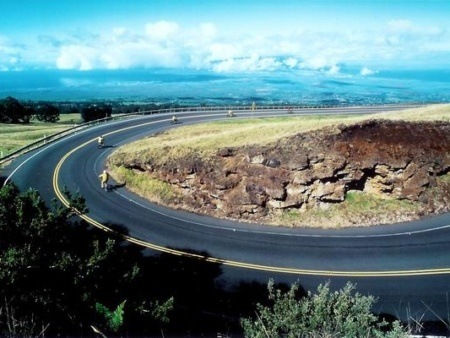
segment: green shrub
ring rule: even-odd
[[[256,319],[242,319],[241,323],[246,337],[257,338],[296,337],[324,337],[335,338],[380,337],[398,338],[409,336],[404,328],[396,321],[390,325],[370,312],[375,300],[373,296],[364,296],[355,292],[355,286],[349,282],[342,290],[331,292],[328,283],[319,286],[315,295],[309,292],[306,297],[299,299],[298,294],[299,288],[298,284],[293,284],[287,293],[275,288],[272,280],[268,283],[269,299],[272,305],[266,306],[257,304]]]

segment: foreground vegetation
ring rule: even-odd
[[[118,231],[112,237],[71,218],[74,210],[54,204],[51,210],[47,208],[37,192],[32,190],[21,193],[12,185],[0,187],[0,336],[12,337],[55,336],[92,336],[95,331],[108,336],[117,335],[138,336],[168,332],[196,334],[243,331],[246,337],[406,337],[406,330],[397,322],[388,323],[371,312],[375,299],[355,292],[355,285],[349,284],[341,291],[331,292],[329,283],[319,286],[316,293],[304,293],[296,283],[285,293],[286,285],[275,285],[271,280],[267,288],[257,283],[242,283],[227,292],[215,281],[220,275],[220,265],[168,255],[143,255],[140,248],[122,241],[120,234],[125,230],[109,225]],[[73,207],[86,212],[82,196],[69,196]]]
[[[269,281],[268,286],[270,305],[257,304],[256,319],[243,319],[242,323],[246,337],[259,338],[295,337],[302,338],[361,338],[365,337],[378,338],[384,337],[389,338],[405,338],[410,336],[405,328],[397,321],[389,323],[370,312],[375,300],[373,296],[365,296],[355,292],[355,285],[348,283],[342,290],[331,292],[329,283],[319,286],[315,294],[310,292],[302,297],[298,297],[300,287],[294,283],[288,291],[284,292],[274,286],[273,281]]]
[[[108,237],[104,233],[91,228],[82,222],[72,220],[74,210],[54,204],[51,210],[47,208],[37,192],[32,190],[21,193],[13,185],[7,185],[0,188],[0,336],[29,336],[65,333],[85,334],[92,324],[106,332],[116,332],[128,322],[142,330],[158,321],[166,321],[168,312],[172,307],[173,299],[169,297],[161,301],[155,298],[148,276],[144,270],[145,260],[138,248],[127,245],[118,237]],[[81,196],[69,196],[73,207],[81,211],[87,211]],[[123,308],[126,300],[127,317],[123,318]],[[136,324],[144,320],[147,324],[142,326]]]

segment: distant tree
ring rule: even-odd
[[[70,103],[60,103],[58,106],[60,110],[60,114],[81,114],[81,111],[80,104],[72,102]]]
[[[55,123],[60,120],[60,111],[59,107],[49,103],[43,103],[38,105],[35,109],[35,116],[39,121]]]
[[[99,119],[111,117],[112,111],[112,106],[107,104],[93,104],[86,107],[83,107],[81,111],[81,116],[84,122],[94,121]]]
[[[34,113],[34,111],[31,107],[25,106],[16,99],[12,97],[8,97],[0,101],[0,122],[5,123],[29,123],[31,118]]]
[[[388,323],[371,313],[372,306],[375,301],[374,296],[364,296],[354,292],[355,286],[349,282],[342,290],[335,292],[330,292],[329,283],[319,286],[315,295],[309,292],[306,297],[298,298],[298,292],[299,288],[297,284],[293,284],[290,290],[286,292],[274,288],[274,284],[271,280],[268,285],[269,297],[273,305],[265,306],[258,304],[256,313],[258,317],[254,320],[250,319],[243,319],[242,324],[246,337],[259,338],[295,337],[306,338],[318,338],[322,337],[335,338],[359,338],[367,337],[382,338],[405,338],[410,336],[398,321],[393,322],[390,328]]]

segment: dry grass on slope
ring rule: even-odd
[[[145,163],[150,155],[152,160],[162,163],[193,155],[207,157],[215,153],[219,149],[227,147],[240,147],[248,145],[265,145],[286,137],[305,132],[339,124],[349,124],[369,119],[386,119],[416,121],[424,121],[441,120],[450,121],[450,105],[433,105],[429,106],[398,111],[365,115],[327,115],[291,116],[271,118],[233,119],[173,128],[163,133],[140,140],[124,146],[117,150],[114,156],[118,156],[124,160],[138,160]]]
[[[274,118],[234,119],[188,126],[181,126],[160,134],[154,135],[117,149],[109,160],[110,168],[114,177],[119,181],[126,181],[128,189],[155,202],[177,207],[177,201],[182,198],[176,186],[151,177],[148,173],[123,168],[120,164],[137,162],[145,164],[165,165],[190,158],[201,157],[203,162],[214,157],[218,149],[229,147],[241,147],[251,145],[266,145],[293,135],[318,129],[329,126],[346,125],[370,119],[408,120],[409,121],[450,121],[450,105],[435,105],[425,107],[367,115],[287,116]],[[315,209],[307,211],[294,210],[285,210],[275,215],[266,223],[275,225],[294,226],[330,227],[367,226],[374,224],[390,223],[394,217],[397,222],[416,218],[419,206],[411,202],[392,200],[369,195],[350,192],[346,195],[346,200],[327,209]],[[385,217],[386,212],[390,217]]]
[[[437,104],[423,107],[407,109],[401,111],[389,112],[381,113],[373,115],[373,118],[384,119],[398,120],[417,121],[443,121],[450,122],[450,104]]]
[[[272,118],[236,119],[206,123],[190,126],[183,126],[171,129],[161,134],[148,137],[124,146],[117,150],[113,156],[120,157],[125,161],[134,159],[146,163],[150,155],[152,160],[162,163],[195,154],[205,157],[211,156],[219,149],[229,147],[240,147],[248,145],[265,145],[286,137],[326,126],[344,122],[354,122],[362,119],[361,117],[349,116],[295,116]]]

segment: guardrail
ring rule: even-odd
[[[15,158],[25,153],[38,148],[81,130],[97,124],[115,120],[119,120],[132,117],[145,115],[171,113],[204,112],[226,112],[230,110],[237,111],[252,111],[256,112],[269,111],[276,111],[283,110],[291,112],[298,110],[310,109],[312,110],[317,109],[356,108],[363,107],[367,108],[374,107],[382,107],[399,109],[423,106],[425,104],[396,104],[353,106],[355,105],[324,105],[307,104],[303,105],[264,105],[258,106],[254,109],[250,106],[246,105],[234,106],[202,106],[184,107],[170,108],[142,111],[108,117],[80,124],[59,132],[40,139],[8,154],[0,158],[0,165]]]

